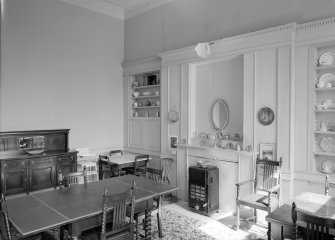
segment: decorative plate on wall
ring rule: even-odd
[[[320,88],[321,86],[321,88],[328,87],[329,82],[333,88],[335,84],[335,75],[331,73],[326,73],[322,75],[321,75],[319,79],[318,78],[318,82],[317,86]]]
[[[259,123],[265,126],[269,125],[273,122],[275,117],[274,113],[272,109],[268,107],[264,107],[259,110],[257,115]]]
[[[319,59],[319,64],[322,65],[331,65],[335,64],[335,53],[331,52],[327,52],[323,54],[322,54]]]
[[[333,161],[329,160],[324,160],[321,165],[322,171],[325,173],[332,173],[334,170],[334,165]]]
[[[335,138],[333,137],[331,137],[327,136],[329,137],[324,137],[320,139],[319,145],[321,150],[325,152],[334,152],[335,146]]]
[[[174,122],[173,123],[178,121],[179,119],[179,113],[175,110],[171,110],[168,114],[168,118],[170,122]]]

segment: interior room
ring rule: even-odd
[[[0,0],[1,23],[0,28],[0,239],[58,239],[209,239],[308,239],[313,234],[334,240],[335,232],[335,75],[335,0],[257,0],[251,1],[203,0]]]

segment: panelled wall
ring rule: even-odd
[[[315,60],[312,55],[315,46],[326,45],[334,45],[335,39],[335,34],[333,30],[335,26],[335,18],[331,18],[301,25],[295,23],[215,41],[211,48],[212,53],[208,59],[199,58],[196,54],[193,46],[160,54],[161,60],[161,155],[174,157],[175,152],[170,149],[170,136],[178,136],[179,141],[190,145],[193,132],[197,130],[194,117],[194,113],[199,110],[193,100],[197,98],[193,82],[196,78],[197,68],[200,64],[223,61],[230,58],[239,57],[243,59],[243,102],[243,148],[250,144],[255,151],[259,151],[259,143],[273,143],[275,147],[275,157],[283,159],[283,191],[282,200],[285,201],[302,191],[323,192],[324,175],[319,172],[313,151],[314,137],[313,129],[314,115],[314,81],[312,71],[312,64]],[[268,126],[261,125],[257,119],[257,113],[261,107],[270,107],[275,113],[274,123]],[[177,110],[180,115],[179,121],[172,123],[168,121],[168,113],[172,110]],[[184,163],[175,162],[172,172],[172,178],[178,183],[177,168]],[[204,108],[204,112],[209,110]]]

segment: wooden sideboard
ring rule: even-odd
[[[77,151],[71,151],[68,147],[68,143],[69,129],[59,129],[55,130],[22,131],[8,132],[0,132],[0,192],[6,195],[21,193],[27,193],[37,190],[52,187],[56,187],[58,183],[58,174],[59,170],[63,173],[74,172],[77,168]],[[44,141],[39,142],[40,146],[24,146],[22,139],[32,139],[36,137]],[[43,153],[37,154],[28,154],[27,150],[33,150],[37,147],[43,149]]]

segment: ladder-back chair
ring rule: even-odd
[[[161,219],[161,211],[162,201],[161,196],[154,198],[154,205],[153,207],[152,214],[156,214],[157,218],[158,230],[159,238],[163,238]],[[147,167],[146,170],[146,178],[153,181],[157,182],[162,183],[163,175],[163,171],[162,169],[158,169]],[[144,211],[136,211],[135,217],[134,217],[136,224],[136,238],[137,240],[139,235],[138,233],[139,221],[139,217],[143,216],[144,215]]]
[[[327,218],[323,218],[313,215],[311,215],[298,209],[295,202],[293,202],[292,205],[292,217],[293,225],[292,229],[293,235],[293,240],[301,239],[312,240],[329,240],[334,239],[334,236],[330,235],[329,230],[331,229],[335,229],[335,220],[333,219]],[[304,222],[306,223],[306,231],[300,233],[298,230],[297,221]]]
[[[149,155],[136,155],[135,158],[133,166],[131,167],[124,168],[127,174],[129,174],[137,176],[146,176],[146,170],[148,166],[149,162]]]
[[[73,185],[85,183],[87,183],[87,173],[86,166],[83,166],[83,171],[77,172],[73,172],[65,174],[62,174],[61,170],[59,170],[58,179],[60,188],[65,187],[69,187]]]
[[[239,228],[240,222],[240,205],[248,206],[254,209],[254,218],[257,222],[257,216],[256,211],[257,209],[265,211],[269,213],[276,209],[279,205],[280,198],[281,176],[281,172],[282,158],[278,161],[274,161],[266,159],[261,159],[257,158],[255,168],[255,172],[254,179],[241,182],[236,184],[237,188],[236,207],[236,230],[240,229]],[[246,196],[240,196],[240,191],[242,186],[253,182],[254,186],[253,193]]]
[[[103,195],[102,214],[102,223],[101,227],[96,228],[83,232],[79,239],[114,240],[134,239],[134,214],[135,202],[136,186],[134,182],[131,188],[125,192],[121,193],[109,193],[107,187]],[[130,212],[130,218],[126,217]]]
[[[99,155],[98,165],[99,171],[99,180],[110,178],[113,176],[112,169],[112,167],[109,161],[109,157],[106,155]]]

